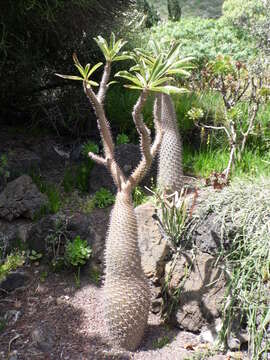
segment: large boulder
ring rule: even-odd
[[[176,323],[180,328],[188,331],[197,332],[204,326],[209,324],[213,324],[217,318],[221,317],[221,305],[225,291],[226,280],[221,267],[215,265],[216,258],[204,253],[198,252],[194,260],[193,255],[191,251],[184,252],[176,259],[171,260],[166,266],[165,271],[165,281],[168,282],[168,291],[171,296],[178,293],[179,297],[177,306],[173,315]]]
[[[138,235],[139,247],[141,252],[141,256],[142,266],[145,273],[148,278],[154,283],[158,284],[163,276],[167,257],[170,249],[167,241],[163,238],[156,220],[154,220],[155,210],[154,205],[150,203],[146,203],[137,207],[135,210],[138,226]]]
[[[117,162],[123,171],[126,176],[130,175],[133,169],[135,169],[140,161],[141,157],[141,153],[139,145],[129,144],[123,144],[115,147],[115,158]],[[90,174],[89,183],[89,191],[94,192],[98,191],[102,187],[104,187],[115,193],[116,192],[116,188],[113,182],[111,175],[105,167],[101,165],[95,164]],[[155,183],[156,175],[156,162],[154,161],[153,165],[146,175],[141,184],[142,186],[146,186],[150,187],[152,183],[152,178]]]
[[[33,182],[30,176],[26,175],[23,175],[15,180],[9,183],[4,190],[0,195],[0,218],[5,219],[9,221],[19,218],[23,218],[34,219],[36,215],[40,214],[41,209],[45,207],[48,203],[47,196],[41,193]]]

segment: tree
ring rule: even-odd
[[[112,344],[131,350],[136,349],[140,343],[147,322],[150,303],[150,291],[141,266],[141,259],[138,244],[137,224],[132,202],[132,191],[141,180],[151,165],[153,159],[158,151],[163,135],[161,124],[161,97],[160,93],[181,92],[179,88],[166,84],[172,79],[168,77],[169,73],[178,73],[177,61],[172,61],[175,48],[171,50],[172,55],[171,59],[165,57],[161,54],[147,61],[142,52],[136,50],[129,55],[119,53],[125,43],[121,40],[116,41],[113,33],[109,42],[100,36],[95,39],[105,58],[106,62],[100,84],[91,79],[92,75],[102,64],[98,63],[92,67],[88,63],[84,68],[79,62],[75,54],[73,57],[75,65],[82,76],[58,75],[63,78],[82,81],[85,93],[95,111],[104,151],[104,156],[100,156],[90,152],[89,155],[94,161],[107,167],[112,176],[117,188],[116,200],[111,215],[105,253],[105,261],[104,306],[105,320]],[[128,57],[135,61],[135,65],[128,71],[120,71],[115,75],[131,82],[125,87],[141,91],[133,110],[133,121],[140,138],[141,152],[142,158],[137,167],[127,179],[114,158],[114,144],[109,123],[104,110],[104,101],[108,87],[112,62],[126,59]],[[150,132],[143,120],[142,111],[144,105],[150,92],[155,93],[154,117],[155,133],[154,141],[152,143]],[[99,86],[99,90],[94,93],[93,86]]]
[[[179,5],[179,0],[167,0],[168,14],[169,21],[170,20],[175,21],[179,21],[181,17],[181,12],[182,12],[180,4]]]
[[[238,61],[234,61],[228,56],[223,56],[219,55],[216,60],[209,63],[204,71],[205,83],[207,87],[220,93],[222,97],[224,106],[224,118],[223,122],[220,126],[216,126],[201,124],[202,127],[217,130],[221,130],[225,132],[228,141],[230,152],[230,157],[226,169],[224,170],[225,182],[227,182],[230,174],[237,161],[241,160],[244,151],[249,137],[254,130],[258,121],[257,115],[261,104],[269,98],[270,93],[269,80],[269,75],[261,70],[257,73],[246,67],[246,65]],[[241,105],[247,105],[247,113],[246,118],[244,115]]]
[[[106,0],[102,1],[92,0],[50,0],[46,1],[40,0],[6,0],[0,2],[0,66],[1,86],[0,101],[1,105],[0,112],[0,119],[19,124],[43,122],[47,127],[54,127],[74,131],[74,121],[78,118],[83,128],[83,111],[76,113],[69,123],[67,114],[75,97],[78,102],[83,102],[76,88],[69,85],[65,86],[51,76],[56,70],[61,71],[67,70],[70,65],[69,59],[74,51],[80,52],[82,57],[90,57],[95,63],[100,55],[93,45],[92,36],[98,32],[104,35],[110,33],[114,28],[122,23],[121,13],[132,5],[134,0]]]

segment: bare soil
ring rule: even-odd
[[[135,353],[114,351],[110,347],[108,338],[105,333],[101,306],[102,288],[94,284],[86,274],[82,275],[80,287],[75,287],[74,274],[65,273],[57,274],[50,272],[44,265],[36,266],[32,264],[24,268],[30,279],[26,286],[0,298],[0,313],[6,313],[13,309],[18,316],[17,322],[11,321],[6,324],[0,333],[0,359],[25,360],[52,360],[56,359],[73,360],[90,360],[133,359],[140,360],[144,359],[163,360],[201,359],[205,358],[214,359],[231,359],[224,355],[206,356],[210,348],[205,344],[200,344],[199,336],[176,329],[163,324],[158,316],[150,314],[148,326],[144,339],[140,348]],[[41,328],[44,335],[35,335]],[[44,281],[44,273],[48,271],[48,275]]]

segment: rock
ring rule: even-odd
[[[19,176],[23,174],[28,173],[31,171],[36,171],[41,168],[40,167],[41,163],[41,158],[34,152],[25,148],[26,147],[17,147],[13,149],[7,154],[7,158],[8,164],[7,162],[8,169],[10,173],[10,179],[14,179]]]
[[[27,238],[27,235],[31,227],[31,221],[22,219],[19,219],[12,222],[9,222],[5,220],[0,220],[0,242],[1,256],[4,258],[14,247],[18,246],[20,242],[25,243]]]
[[[139,162],[141,158],[141,154],[139,145],[129,144],[123,144],[115,147],[115,158],[117,162],[123,171],[126,176],[130,175],[133,169],[135,169]],[[116,188],[113,182],[111,175],[105,167],[101,165],[95,164],[90,174],[89,183],[89,191],[94,192],[98,191],[102,187],[106,188],[114,193],[116,192]],[[152,166],[148,173],[142,181],[141,186],[146,186],[150,187],[152,184],[152,178],[155,183],[156,175],[156,171],[157,166],[155,160]]]
[[[232,227],[228,234],[223,234],[222,236],[221,224],[218,222],[215,214],[210,214],[198,224],[193,232],[192,237],[192,242],[203,252],[214,255],[220,251],[221,247],[228,248],[230,244],[230,239],[232,236],[234,231]]]
[[[2,289],[5,292],[10,292],[18,288],[25,286],[29,278],[24,272],[14,271],[16,272],[11,272],[8,274],[4,280],[0,281],[0,293]]]
[[[34,347],[35,346],[43,352],[48,353],[52,351],[54,346],[54,337],[55,339],[54,330],[46,324],[42,324],[32,331],[31,335],[33,343]]]
[[[34,219],[35,215],[39,214],[42,208],[48,204],[48,198],[38,190],[37,187],[32,181],[31,177],[27,175],[23,175],[15,180],[9,183],[4,190],[0,195],[0,217],[9,221],[13,221],[14,219],[22,217],[23,218]]]
[[[49,257],[53,255],[49,249],[52,247],[54,239],[57,247],[57,242],[61,241],[60,247],[61,255],[63,255],[65,245],[68,240],[72,240],[78,235],[82,240],[86,240],[88,244],[92,249],[92,253],[90,260],[101,266],[103,259],[104,247],[107,230],[107,225],[110,213],[109,209],[95,209],[89,216],[78,212],[70,216],[63,214],[47,215],[32,225],[27,237],[27,243],[30,249],[35,250],[36,252],[45,254]]]
[[[77,235],[78,237],[79,235],[82,240],[86,240],[89,246],[91,246],[91,247],[93,251],[92,255],[93,257],[97,257],[100,255],[99,250],[97,244],[101,242],[97,239],[98,235],[94,229],[95,229],[94,223],[92,219],[88,215],[80,213],[75,213],[70,217],[68,222],[67,225],[67,230],[69,233],[71,239],[74,239]],[[103,251],[103,247],[102,245],[102,249]]]
[[[56,233],[56,240],[59,235],[61,240],[63,240],[65,233],[64,227],[61,225],[66,220],[57,215],[47,215],[42,218],[37,222],[34,223],[31,228],[26,239],[28,247],[32,250],[34,250],[39,253],[45,253],[47,248],[46,242],[46,238],[51,234]],[[62,230],[62,235],[61,233]]]
[[[170,294],[173,294],[181,286],[180,294],[177,308],[174,315],[174,320],[180,328],[188,331],[197,332],[205,325],[214,323],[217,318],[221,315],[221,305],[225,290],[226,281],[221,269],[215,266],[216,259],[208,254],[197,252],[196,259],[192,263],[192,253],[188,251],[182,253],[180,257],[176,261],[173,268],[173,260],[166,265],[165,272],[165,278],[170,279],[168,284]],[[188,276],[186,276],[188,268],[191,268]]]
[[[4,316],[5,321],[10,325],[14,325],[18,320],[21,317],[22,313],[21,311],[15,310],[10,310],[6,311],[6,312]]]
[[[142,266],[145,273],[148,278],[150,278],[153,283],[159,283],[164,273],[166,258],[168,256],[170,248],[166,241],[162,236],[159,229],[157,222],[152,218],[155,213],[155,207],[151,203],[147,203],[137,207],[135,210],[137,218],[138,226],[138,231],[139,245],[141,253],[142,259]]]

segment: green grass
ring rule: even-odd
[[[229,149],[204,150],[193,152],[189,147],[185,147],[183,153],[183,165],[185,173],[201,177],[208,177],[213,172],[222,172],[227,166],[229,158]],[[231,177],[249,177],[253,176],[255,177],[263,175],[268,177],[270,174],[270,152],[263,155],[258,152],[247,149],[244,153],[241,161],[237,163]]]
[[[270,321],[269,294],[270,272],[270,258],[269,233],[270,221],[269,217],[270,209],[270,177],[254,177],[250,180],[235,178],[230,186],[225,188],[219,193],[210,190],[206,199],[198,212],[202,220],[210,212],[216,214],[218,220],[222,225],[222,233],[227,234],[232,227],[235,231],[231,237],[231,244],[228,250],[222,250],[220,254],[224,268],[228,278],[227,287],[227,292],[224,299],[223,318],[223,327],[219,337],[225,342],[230,334],[231,325],[235,320],[239,325],[239,320],[246,326],[250,336],[249,347],[250,358],[256,360],[267,359],[267,351],[270,351],[270,341],[265,338]]]

